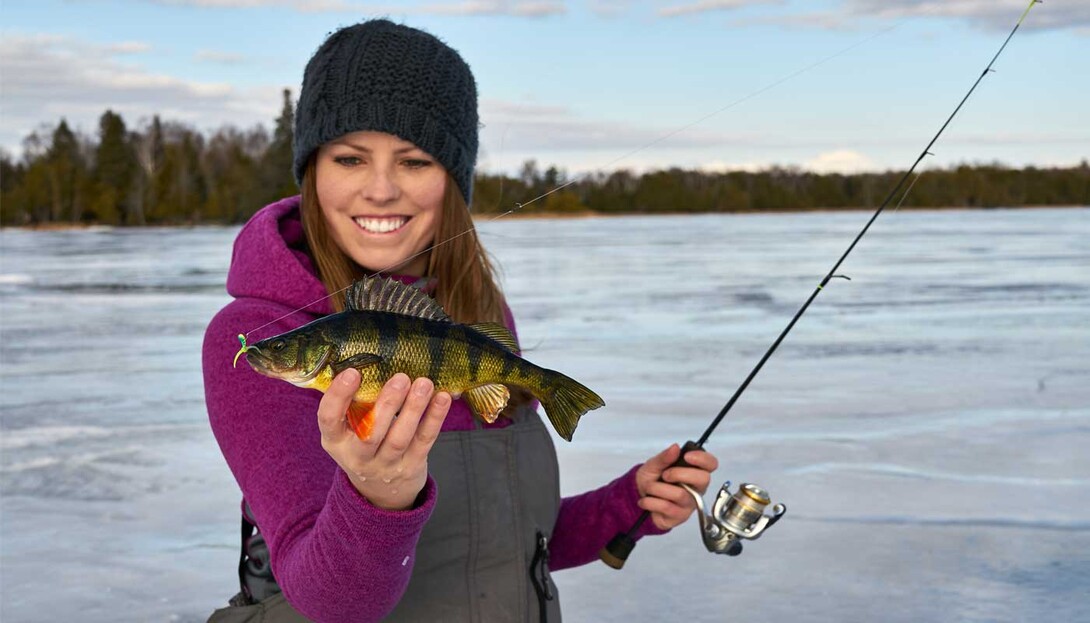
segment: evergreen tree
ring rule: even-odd
[[[283,98],[281,114],[276,120],[272,139],[261,161],[261,172],[262,186],[266,192],[261,199],[263,205],[287,196],[296,195],[299,191],[292,174],[293,158],[292,141],[293,135],[294,111],[290,89],[283,89],[282,94]]]
[[[128,140],[124,120],[118,115],[108,109],[99,120],[100,140],[96,154],[95,179],[98,185],[98,195],[92,204],[92,212],[96,221],[105,223],[118,224],[125,222],[137,167],[135,155]]]
[[[49,172],[51,203],[51,221],[56,222],[67,221],[71,222],[79,220],[79,214],[75,204],[79,179],[84,168],[80,158],[78,140],[63,118],[52,135],[52,142],[46,157]]]

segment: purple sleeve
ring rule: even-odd
[[[430,476],[414,507],[403,512],[378,509],[363,498],[321,446],[316,414],[321,394],[259,375],[241,360],[236,369],[230,365],[238,345],[236,335],[282,315],[286,310],[264,302],[239,300],[230,304],[211,321],[204,338],[203,359],[206,399],[211,427],[227,462],[269,546],[274,575],[289,603],[309,618],[324,621],[376,621],[391,612],[403,594],[412,572],[418,538],[435,505],[436,487]],[[290,328],[276,325],[269,332]]]
[[[623,475],[603,487],[579,495],[563,498],[550,545],[550,568],[554,571],[585,564],[598,559],[598,552],[619,532],[628,532],[643,511],[638,506],[639,493],[636,485],[635,474],[640,465],[636,465]],[[666,532],[656,527],[649,517],[636,534],[636,540],[644,536],[662,534]]]

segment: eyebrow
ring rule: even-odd
[[[366,153],[371,153],[372,150],[365,146],[352,143],[345,140],[338,139],[330,142],[334,144],[344,145]],[[419,148],[415,146],[407,146],[409,147],[404,147],[394,150],[394,154],[401,154],[419,150]]]

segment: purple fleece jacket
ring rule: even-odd
[[[249,343],[298,327],[332,311],[326,292],[303,249],[305,242],[298,211],[298,195],[266,206],[247,223],[236,238],[226,289],[235,298],[213,318],[207,329],[203,349],[203,369],[210,424],[226,460],[267,541],[274,574],[287,600],[304,615],[319,621],[373,621],[390,613],[401,597],[411,576],[417,541],[440,493],[430,476],[414,508],[392,512],[375,507],[362,497],[321,446],[316,414],[321,393],[259,375],[243,362],[235,369],[231,362],[238,348],[237,334],[250,332]],[[597,552],[618,530],[627,530],[640,514],[634,468],[600,489],[563,499],[551,543],[551,567],[555,570],[584,564],[597,558]],[[466,403],[455,400],[442,430],[473,430],[474,424]],[[644,534],[658,533],[651,522],[645,522]],[[502,419],[492,426],[506,426],[510,422]],[[306,310],[282,317],[310,303]]]

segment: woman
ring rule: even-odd
[[[514,324],[468,214],[478,141],[477,91],[469,68],[454,50],[429,34],[381,19],[340,29],[325,41],[307,65],[295,119],[294,173],[302,194],[265,207],[250,220],[237,237],[226,289],[236,298],[209,323],[203,351],[206,395],[212,429],[243,494],[243,555],[239,571],[242,590],[212,621],[527,620],[559,620],[559,604],[548,571],[587,563],[616,532],[628,529],[643,509],[653,513],[639,535],[662,532],[685,521],[693,511],[692,499],[675,483],[686,483],[703,493],[718,462],[702,450],[685,454],[692,467],[671,467],[680,453],[675,444],[598,490],[560,500],[556,457],[550,436],[525,395],[514,394],[506,416],[487,426],[477,421],[464,403],[434,389],[431,380],[398,374],[387,382],[376,404],[374,429],[365,443],[350,430],[344,414],[361,377],[356,369],[343,371],[324,395],[231,366],[238,332],[261,340],[342,308],[341,291],[355,279],[378,272],[428,289],[457,323],[504,322],[514,333]]]

